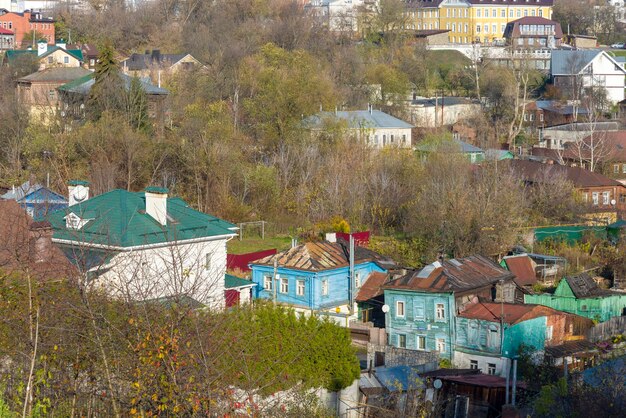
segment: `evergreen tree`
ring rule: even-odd
[[[136,77],[132,77],[128,90],[128,91],[125,95],[125,108],[126,118],[129,126],[136,130],[146,131],[150,126],[148,116],[148,102],[146,93],[142,86],[141,81]]]
[[[114,57],[115,52],[111,45],[107,43],[101,48],[94,74],[94,78],[95,82],[91,89],[88,102],[88,112],[92,120],[98,120],[104,111],[119,111],[123,109],[124,85],[123,80],[120,73],[119,66]]]

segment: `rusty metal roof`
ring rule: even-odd
[[[383,286],[387,280],[389,274],[378,272],[372,272],[368,277],[365,282],[361,287],[356,297],[356,302],[363,302],[381,295],[383,294]]]
[[[515,275],[515,282],[520,286],[527,286],[535,284],[537,280],[535,269],[536,264],[527,254],[505,257],[504,256],[504,261],[509,271]]]
[[[273,265],[275,259],[279,267],[310,271],[320,271],[344,267],[349,265],[349,247],[347,242],[343,240],[339,240],[335,242],[324,241],[318,242],[308,242],[277,254],[263,258],[252,263],[254,265]],[[395,263],[390,259],[364,247],[355,246],[355,264],[359,264],[372,261],[376,263],[383,268],[387,269],[395,267]]]
[[[464,310],[458,314],[458,316],[471,319],[476,319],[499,323],[501,314],[504,313],[504,322],[513,325],[528,320],[543,316],[558,315],[569,316],[567,314],[545,306],[539,305],[501,303],[478,303],[470,305]]]
[[[553,358],[559,358],[568,356],[573,355],[586,353],[594,351],[597,351],[597,347],[593,343],[586,340],[576,340],[574,341],[568,341],[563,344],[557,346],[549,347],[545,347],[545,354]]]
[[[484,256],[476,255],[464,258],[447,260],[442,263],[438,262],[433,263],[419,271],[413,272],[392,281],[385,285],[385,289],[400,289],[431,292],[459,292],[484,287],[496,283],[501,280],[512,280],[514,275]]]

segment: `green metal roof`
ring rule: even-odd
[[[73,56],[80,61],[83,62],[84,60],[82,52],[80,49],[74,49],[70,50],[62,48],[58,46],[48,46],[47,51],[40,56],[37,56],[38,50],[9,50],[5,52],[5,57],[9,63],[10,63],[16,59],[20,56],[29,55],[29,54],[40,59],[45,57],[58,50],[63,50]]]
[[[175,197],[167,199],[167,225],[163,226],[146,213],[145,193],[117,189],[94,197],[65,209],[53,212],[46,217],[53,227],[53,239],[71,241],[85,245],[91,244],[125,248],[130,247],[221,236],[235,236],[236,225],[193,209],[183,200]],[[67,229],[65,217],[72,212],[83,220],[89,220],[79,229]]]
[[[168,189],[167,188],[152,186],[145,188],[145,192],[156,193],[164,194],[168,193]]]
[[[76,186],[80,185],[85,186],[89,185],[90,184],[88,181],[80,180],[70,180],[68,183],[69,185]]]
[[[254,285],[255,283],[249,280],[244,279],[234,276],[230,274],[225,274],[225,289],[228,289]]]

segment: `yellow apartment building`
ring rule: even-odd
[[[477,42],[485,44],[504,43],[504,31],[507,23],[526,16],[538,16],[551,19],[554,0],[405,0],[406,7],[405,14],[408,24],[405,29],[416,30],[433,30],[438,29],[449,30],[449,42],[453,43],[466,44]]]

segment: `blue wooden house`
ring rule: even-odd
[[[17,187],[15,187],[0,197],[5,200],[15,200],[33,218],[40,218],[59,209],[64,209],[68,207],[68,201],[66,197],[53,191],[46,187],[38,183],[28,181]]]
[[[250,265],[252,272],[252,280],[256,285],[253,294],[254,298],[275,300],[279,303],[290,305],[300,312],[325,313],[337,318],[345,318],[350,314],[356,315],[353,305],[351,310],[350,298],[355,299],[359,289],[372,273],[383,273],[396,266],[393,261],[365,248],[356,246],[354,253],[354,289],[350,289],[349,246],[343,239],[336,242],[324,241],[306,243],[256,261]]]
[[[457,314],[466,305],[480,300],[513,302],[522,299],[521,289],[515,284],[513,274],[483,256],[471,256],[466,258],[434,262],[422,269],[390,281],[383,287],[385,303],[388,307],[385,320],[390,345],[402,348],[431,351],[438,351],[441,357],[453,360],[454,353],[453,346],[456,340],[455,321]]]

